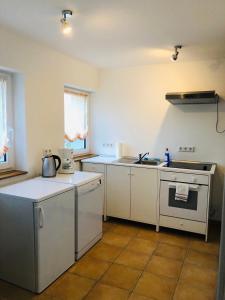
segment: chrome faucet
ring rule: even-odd
[[[143,153],[138,154],[139,159],[138,162],[141,162],[146,155],[149,155],[149,152],[144,153],[146,154],[141,154]]]

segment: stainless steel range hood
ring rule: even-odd
[[[194,92],[190,92],[172,93],[167,93],[166,96],[166,100],[175,105],[188,104],[210,104],[217,103],[218,99],[219,99],[218,96],[215,91],[198,91]]]

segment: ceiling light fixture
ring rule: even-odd
[[[63,18],[60,20],[62,25],[62,30],[63,34],[67,35],[71,33],[72,29],[72,28],[68,20],[68,17],[69,19],[72,15],[74,13],[70,10],[63,10],[62,13]]]
[[[175,47],[174,45],[174,49],[175,53],[171,55],[171,59],[173,62],[177,60],[179,54],[178,49],[180,49],[184,46],[180,45],[176,45]]]

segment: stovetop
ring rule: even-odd
[[[172,161],[168,164],[170,165],[165,164],[164,167],[174,168],[183,169],[197,170],[206,171],[211,171],[212,165],[214,164],[210,163],[192,162],[176,161]]]

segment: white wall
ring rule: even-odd
[[[16,72],[17,74],[14,79],[16,90],[15,98],[16,106],[15,114],[16,116],[16,134],[19,133],[16,137],[16,142],[17,154],[16,158],[18,167],[26,166],[30,176],[39,174],[41,167],[42,148],[51,148],[55,153],[58,148],[62,147],[64,139],[63,90],[65,84],[93,91],[98,87],[98,69],[81,61],[73,59],[48,47],[28,39],[16,33],[1,27],[0,32],[1,41],[0,46],[0,69]],[[24,80],[24,87],[20,86]]]
[[[93,102],[92,126],[93,130],[93,139],[92,148],[94,152],[99,153],[114,154],[114,148],[103,147],[102,144],[120,141],[126,144],[126,154],[133,156],[141,152],[149,151],[152,156],[162,158],[167,146],[175,159],[185,159],[217,162],[219,165],[214,187],[213,207],[217,209],[216,218],[220,216],[220,205],[222,193],[223,176],[225,163],[225,134],[219,134],[215,132],[216,114],[216,105],[206,105],[174,106],[165,101],[165,93],[175,91],[210,90],[216,90],[221,97],[225,99],[225,61],[203,61],[201,62],[179,63],[170,63],[162,65],[153,65],[131,68],[105,70],[101,71],[100,89]],[[178,152],[178,146],[196,146],[196,152],[183,154]],[[225,129],[225,106],[222,102],[220,106],[220,127]]]

